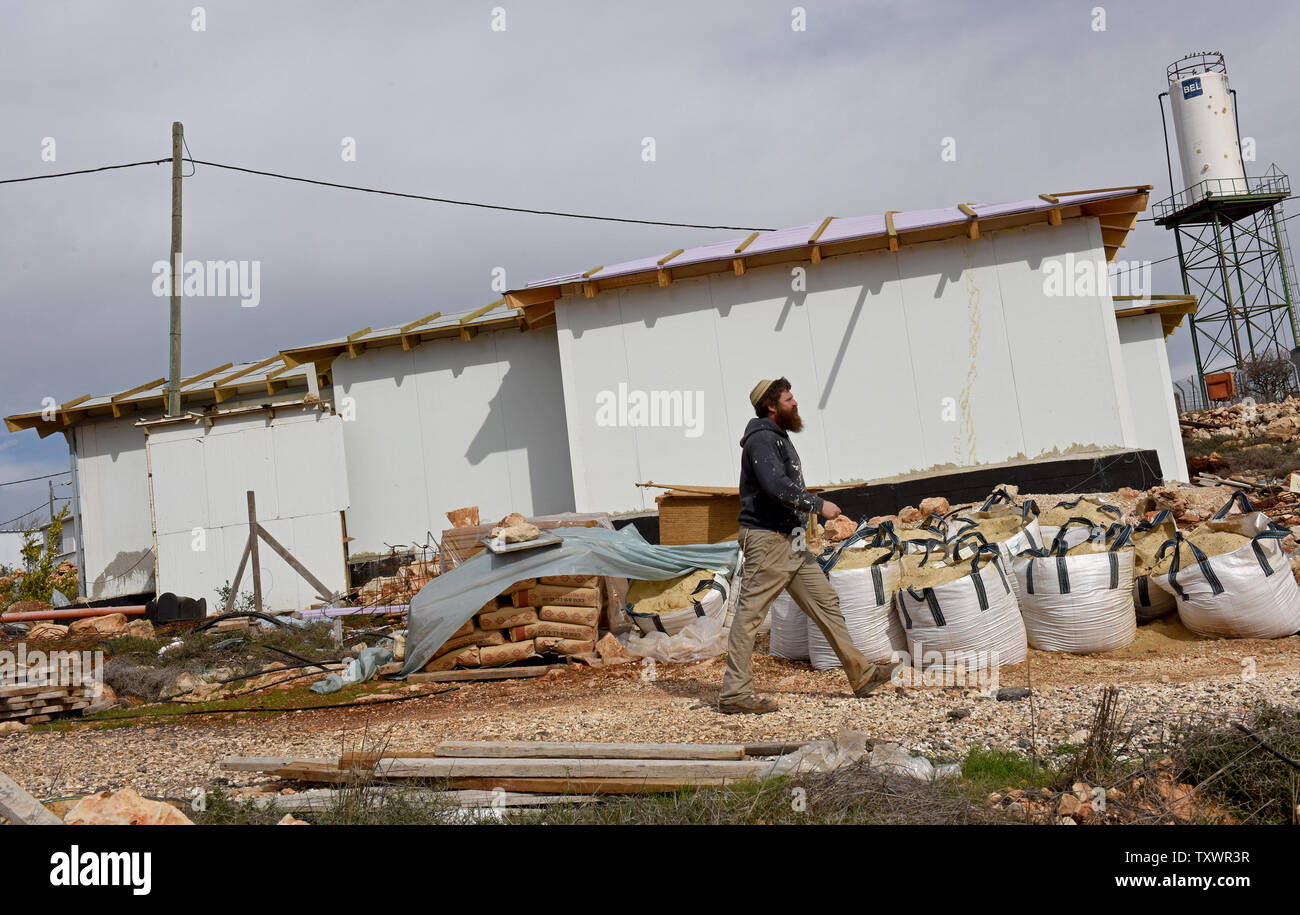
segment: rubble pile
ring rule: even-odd
[[[1300,434],[1300,397],[1291,396],[1280,402],[1263,404],[1240,403],[1182,415],[1184,439],[1202,441],[1217,437],[1245,439],[1268,437],[1290,439]]]

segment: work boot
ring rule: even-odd
[[[854,695],[858,698],[864,698],[871,694],[874,690],[882,684],[890,681],[893,672],[902,662],[881,661],[874,664],[870,667],[866,681],[854,689]]]
[[[779,704],[771,699],[754,695],[719,701],[719,711],[725,714],[763,714],[775,711],[780,708]]]

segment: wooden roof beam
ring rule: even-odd
[[[86,394],[64,403],[60,405],[59,412],[62,416],[62,426],[70,426],[72,422],[71,418],[68,413],[69,409],[92,399],[92,394]]]
[[[893,218],[899,211],[890,210],[885,213],[886,228],[888,237],[888,244],[890,252],[897,252],[899,246],[898,235]]]
[[[345,338],[346,349],[350,358],[356,358],[359,354],[364,345],[356,343],[358,339],[363,337],[370,333],[372,329],[370,326],[349,335]]]
[[[1128,186],[1088,189],[1063,192],[1055,192],[1046,196],[1060,197],[1075,196],[1088,194],[1114,192],[1119,191],[1132,191],[1135,193],[1153,189],[1153,185],[1132,185]]]
[[[460,318],[458,323],[463,328],[484,315],[506,303],[506,299],[502,297],[488,304],[468,313]]]
[[[957,208],[964,214],[969,217],[968,232],[968,237],[973,240],[979,238],[979,222],[978,215],[971,205],[966,203],[959,203]]]

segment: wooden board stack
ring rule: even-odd
[[[489,602],[448,639],[424,668],[428,672],[462,669],[503,667],[543,655],[575,655],[594,651],[601,617],[600,577],[595,575],[562,575],[519,581]]]
[[[16,720],[28,724],[44,723],[55,717],[79,711],[89,706],[94,699],[97,688],[95,684],[76,683],[67,685],[53,682],[55,676],[44,677],[43,673],[28,670],[22,678],[0,680],[0,721]]]
[[[349,752],[336,759],[312,759],[240,757],[222,760],[221,768],[232,771],[255,771],[287,779],[328,783],[364,782],[375,777],[396,780],[411,778],[445,783],[444,788],[541,792],[547,794],[615,794],[668,792],[691,786],[718,786],[762,776],[771,768],[771,757],[795,751],[800,743],[730,744],[687,744],[581,743],[530,741],[444,741],[432,750],[412,752]]]

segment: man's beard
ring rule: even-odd
[[[778,407],[774,421],[782,429],[789,432],[800,432],[803,427],[803,422],[798,412],[797,407],[791,408],[787,411],[783,411]]]

